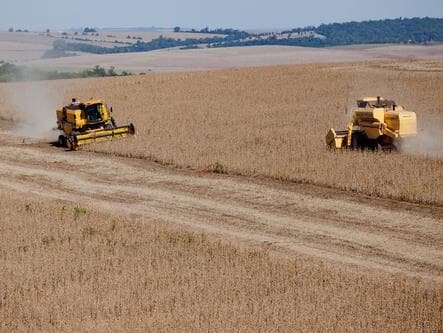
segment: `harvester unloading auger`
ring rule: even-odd
[[[111,116],[112,108],[109,109],[103,100],[90,100],[82,102],[75,101],[77,100],[72,98],[72,103],[56,111],[58,129],[64,132],[58,137],[58,146],[67,147],[73,150],[78,149],[81,145],[126,137],[135,133],[135,129],[132,123],[128,125],[121,126],[117,126],[113,117]]]
[[[370,97],[357,100],[357,107],[353,112],[352,120],[349,123],[346,130],[335,131],[332,127],[326,135],[326,144],[331,148],[337,149],[341,148],[383,150],[388,150],[395,149],[399,141],[416,136],[416,116],[415,112],[405,110],[402,106],[398,106],[394,101],[385,99],[380,97]]]

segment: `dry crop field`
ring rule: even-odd
[[[13,107],[7,97],[10,90],[25,91],[31,86],[50,90],[54,101],[68,101],[73,95],[82,98],[101,97],[113,105],[118,123],[134,122],[137,132],[136,136],[128,140],[98,144],[87,148],[93,151],[152,160],[165,164],[187,168],[202,169],[218,166],[219,171],[235,174],[270,177],[287,181],[309,183],[377,196],[419,203],[443,205],[442,123],[441,98],[443,94],[443,63],[439,61],[405,62],[372,62],[351,64],[286,66],[205,72],[137,76],[122,78],[75,80],[41,83],[0,85],[3,97],[0,112],[5,116]],[[420,141],[401,154],[346,152],[332,152],[325,148],[323,141],[329,127],[344,128],[349,117],[344,112],[355,104],[355,99],[367,95],[381,95],[395,100],[406,108],[417,112]],[[45,118],[52,119],[53,110],[44,109]]]
[[[323,332],[327,331],[344,332],[438,332],[441,327],[442,285],[404,276],[337,265],[299,256],[288,259],[277,257],[264,248],[248,249],[226,240],[222,242],[204,234],[137,217],[109,215],[95,210],[92,204],[83,206],[75,205],[60,200],[46,201],[1,190],[0,195],[0,265],[0,331],[142,331],[179,332],[188,331]]]
[[[443,92],[443,62],[436,60],[299,65],[125,77],[0,84],[0,284],[0,331],[140,331],[387,332],[440,332],[443,325],[442,251],[443,183],[441,96]],[[330,126],[343,128],[349,116],[344,112],[362,95],[383,95],[417,112],[422,139],[403,153],[331,152],[324,147],[323,138]],[[74,96],[79,98],[100,97],[112,104],[118,124],[134,122],[137,135],[124,140],[92,145],[79,152],[69,152],[47,144],[57,136],[53,132],[45,139],[18,138],[11,119],[19,125],[18,129],[47,129],[54,125],[54,109]]]
[[[424,136],[434,141],[425,146],[425,154],[435,150],[443,151],[441,96],[443,92],[443,71],[414,71],[375,67],[369,63],[343,66],[314,65],[248,69],[140,77],[111,81],[102,89],[99,82],[73,91],[81,95],[87,94],[86,89],[96,97],[102,92],[113,104],[120,120],[135,123],[139,134],[128,142],[108,143],[91,147],[95,151],[151,159],[183,167],[206,168],[216,163],[221,164],[225,172],[252,175],[262,175],[290,181],[312,183],[379,196],[388,197],[422,203],[443,204],[443,159],[422,155],[345,152],[332,153],[325,148],[323,140],[329,127],[344,128],[348,120],[344,110],[353,106],[357,97],[368,95],[381,95],[395,100],[418,114],[419,128]],[[443,62],[438,62],[439,69],[443,69]]]

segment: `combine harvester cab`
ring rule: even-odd
[[[332,128],[328,132],[325,139],[326,144],[331,148],[336,149],[347,148],[354,149],[389,150],[396,149],[401,140],[405,140],[416,136],[417,132],[416,127],[416,116],[415,112],[407,111],[401,106],[396,105],[395,101],[386,100],[380,97],[374,98],[364,98],[357,101],[357,107],[353,112],[352,120],[349,122],[346,130],[336,131]]]
[[[112,109],[108,109],[107,105],[101,100],[89,100],[85,102],[77,102],[74,98],[71,104],[64,107],[56,111],[58,129],[64,132],[58,137],[58,145],[72,150],[76,150],[81,146],[87,144],[111,140],[118,138],[123,138],[135,134],[135,129],[132,123],[128,125],[121,126],[117,126],[115,120],[111,115]]]

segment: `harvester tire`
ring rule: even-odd
[[[74,136],[70,135],[70,136],[66,138],[67,145],[66,143],[67,148],[68,148],[72,151],[78,150],[76,149],[78,148],[76,142],[76,141]]]
[[[58,139],[57,143],[59,147],[67,147],[67,141],[65,136],[64,135],[60,135],[58,138]]]
[[[354,150],[360,149],[361,147],[361,134],[359,133],[355,133],[352,135],[351,144],[351,148]]]
[[[361,131],[356,131],[354,132],[353,132],[351,140],[351,148],[354,150],[364,150],[368,143],[368,141],[367,137],[365,133]]]

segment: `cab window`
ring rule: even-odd
[[[100,111],[100,107],[104,107],[100,104],[95,104],[87,107],[86,106],[85,113],[86,117],[88,121],[93,122],[98,122],[102,120],[102,117]]]

